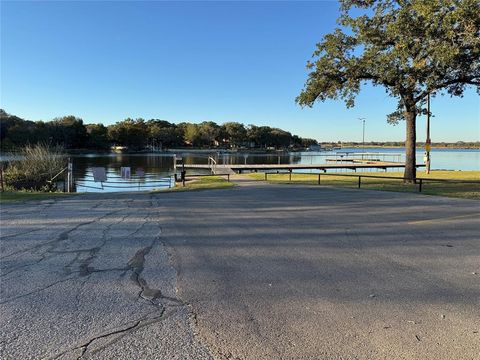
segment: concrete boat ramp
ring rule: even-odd
[[[0,246],[0,359],[191,360],[258,360],[317,359],[402,360],[479,359],[480,327],[480,245],[478,238],[480,227],[477,201],[412,194],[299,185],[281,185],[249,181],[233,188],[205,191],[87,194],[36,202],[2,204]]]

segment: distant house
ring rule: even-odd
[[[111,150],[116,153],[120,153],[124,152],[129,149],[128,148],[127,146],[119,146],[115,145],[111,147]]]
[[[318,151],[322,151],[321,145],[310,145],[307,149],[307,151],[318,152]]]

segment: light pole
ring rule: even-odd
[[[430,152],[431,148],[430,129],[430,94],[428,94],[427,97],[427,112],[426,137],[426,141],[425,148],[426,152],[425,156],[426,174],[430,174]]]
[[[363,152],[365,152],[365,118],[361,117],[362,118],[358,118],[359,120],[363,122],[363,129],[362,144]]]

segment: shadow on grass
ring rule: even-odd
[[[421,174],[420,178],[424,179],[421,193],[419,190],[419,184],[406,184],[400,179],[374,178],[362,177],[360,187],[362,189],[385,191],[419,193],[426,195],[431,195],[452,197],[470,199],[480,199],[480,183],[461,183],[460,181],[480,181],[480,172],[476,171],[435,171],[428,175]],[[372,176],[401,177],[401,173],[354,173],[352,177],[320,174],[320,185],[341,188],[358,188],[359,181],[358,175]],[[318,174],[300,174],[294,173],[291,177],[287,174],[268,174],[268,182],[279,184],[293,184],[318,185]],[[248,174],[253,180],[265,180],[264,174]],[[442,182],[435,182],[435,179],[442,179],[459,181],[454,183]]]

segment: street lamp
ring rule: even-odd
[[[365,152],[365,118],[361,117],[362,118],[357,118],[361,121],[363,121],[363,131],[362,142],[363,152]]]

